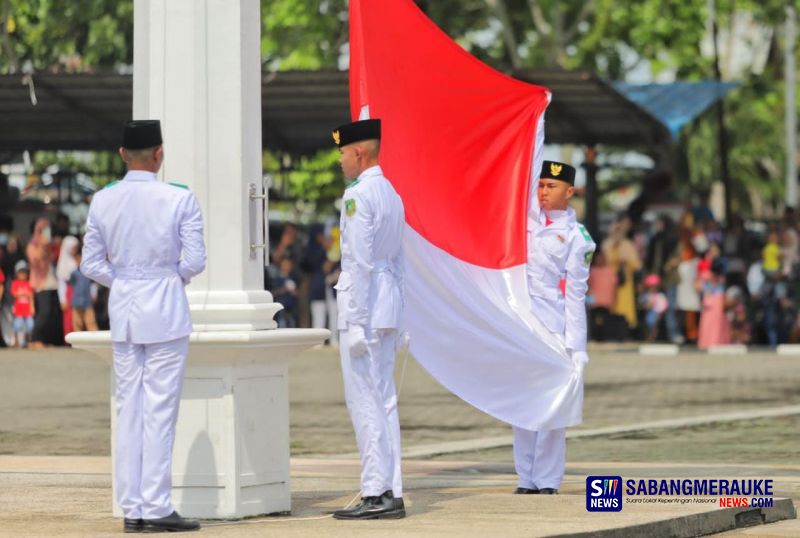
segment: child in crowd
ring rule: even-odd
[[[789,284],[781,272],[775,271],[767,275],[758,297],[757,308],[762,317],[761,321],[768,345],[772,347],[787,342],[790,330],[796,315],[794,305],[791,297]]]
[[[651,342],[656,341],[658,334],[659,324],[664,314],[667,310],[669,306],[666,296],[660,290],[661,280],[658,274],[649,274],[644,281],[645,291],[640,298],[640,302],[645,311],[646,335],[646,341]]]
[[[707,283],[713,280],[712,269],[712,265],[716,262],[724,264],[721,267],[722,274],[726,273],[723,258],[721,258],[721,250],[718,244],[711,242],[698,263],[697,273],[698,272],[699,285],[701,289]]]
[[[743,290],[737,286],[731,286],[726,292],[726,303],[727,315],[731,330],[731,343],[736,344],[749,344],[751,336],[751,326],[748,319],[745,298]]]
[[[702,350],[713,346],[730,344],[731,338],[731,329],[726,313],[726,304],[724,266],[719,259],[713,263],[707,280],[703,285],[702,309],[699,329],[698,348]]]
[[[615,299],[617,283],[617,273],[612,266],[608,264],[604,254],[601,250],[595,253],[594,262],[591,268],[588,283],[587,305],[592,309],[603,308],[609,311],[613,307]]]
[[[764,272],[769,275],[781,270],[781,249],[779,241],[779,234],[775,231],[771,231],[768,236],[768,240],[762,252],[762,267]]]
[[[33,332],[35,308],[34,301],[34,292],[29,280],[29,269],[26,261],[22,260],[15,265],[15,278],[12,282],[11,289],[11,295],[14,301],[12,315],[13,313],[13,328],[15,335],[15,347],[25,348]]]
[[[94,308],[94,303],[97,296],[97,285],[80,272],[81,253],[81,246],[79,244],[74,247],[74,251],[73,255],[78,266],[71,275],[69,282],[73,290],[71,305],[73,329],[76,331],[98,331]]]

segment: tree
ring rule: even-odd
[[[114,180],[121,178],[125,173],[125,164],[116,152],[100,152],[84,153],[40,151],[33,156],[33,168],[38,172],[43,172],[53,165],[57,165],[60,170],[72,173],[83,173],[89,175],[98,187],[102,187]]]
[[[588,0],[584,2],[548,0],[505,0],[506,18],[497,8],[498,0],[485,0],[499,24],[514,26],[503,34],[504,48],[515,47],[515,51],[495,56],[488,50],[476,53],[490,63],[517,67],[516,55],[523,66],[577,68],[589,70],[609,79],[622,79],[635,68],[647,61],[653,74],[671,73],[676,79],[693,80],[714,78],[713,58],[702,50],[701,44],[708,36],[709,21],[708,0]],[[727,114],[726,128],[729,136],[734,208],[746,210],[754,192],[770,200],[778,198],[783,190],[782,174],[785,158],[783,143],[783,74],[779,39],[773,38],[769,63],[763,72],[746,71],[740,78],[740,87],[725,99]],[[680,145],[687,150],[688,162],[681,177],[685,194],[698,187],[706,188],[720,177],[718,139],[713,114],[707,114],[685,130]],[[780,35],[786,1],[716,0],[717,24],[729,37],[719,44],[729,58],[736,16],[745,11],[772,30],[772,35]]]
[[[262,61],[268,69],[277,70],[337,68],[343,45],[347,43],[348,36],[347,25],[347,0],[261,0],[262,24]]]
[[[589,70],[604,78],[619,80],[646,64],[654,74],[692,80],[713,78],[713,65],[701,46],[708,29],[707,0],[415,0],[435,23],[479,59],[499,69],[554,67]],[[0,0],[0,73],[20,72],[26,64],[34,70],[91,71],[132,63],[133,0]],[[763,73],[742,75],[740,88],[726,98],[727,124],[731,141],[731,167],[740,206],[745,208],[753,185],[767,197],[782,193],[782,169],[784,165],[782,69],[780,34],[786,2],[782,0],[715,0],[720,30],[730,32],[736,11],[748,10],[761,23],[774,30],[769,63]],[[262,59],[266,70],[346,68],[348,0],[262,0]],[[710,115],[685,128],[683,143],[689,156],[686,172],[691,186],[705,186],[718,177],[715,161],[717,143]],[[299,160],[287,183],[290,192],[307,197],[328,197],[331,177],[319,167],[338,175],[332,156],[324,152],[318,156]]]
[[[79,2],[67,0],[0,0],[0,15],[3,21],[0,37],[2,41],[2,55],[0,59],[0,72],[11,73],[20,71],[26,64],[34,71],[62,71],[73,72],[88,71],[101,67],[113,67],[119,64],[130,64],[132,60],[133,32],[133,0],[83,0]]]

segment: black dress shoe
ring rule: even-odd
[[[141,533],[143,529],[143,519],[134,519],[124,518],[124,533]]]
[[[538,491],[542,494],[548,494],[552,495],[554,494],[558,494],[558,490],[553,488],[542,488],[542,489]]]
[[[357,516],[361,514],[366,510],[380,503],[380,497],[370,496],[362,497],[360,503],[354,507],[334,511],[332,516],[336,519],[357,519]]]
[[[539,489],[529,488],[518,487],[513,493],[516,494],[539,494],[540,490]]]
[[[154,519],[143,519],[143,533],[173,532],[192,531],[196,531],[200,529],[199,520],[182,518],[175,510],[173,513],[167,517]]]
[[[402,498],[395,499],[391,491],[386,491],[380,496],[376,496],[364,497],[359,505],[352,509],[340,510],[334,512],[333,517],[337,519],[348,520],[375,519],[399,519],[405,517],[406,514]]]

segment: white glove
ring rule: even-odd
[[[350,324],[348,327],[348,335],[349,353],[351,358],[356,358],[366,354],[368,350],[367,340],[364,327],[357,325]]]
[[[589,360],[588,354],[584,351],[573,351],[571,357],[574,363],[582,369],[584,369],[587,364]]]
[[[395,345],[395,352],[402,350],[400,349],[408,348],[410,341],[410,337],[409,332],[403,331],[398,334]]]

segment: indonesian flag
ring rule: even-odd
[[[404,249],[406,260],[404,325],[410,336],[410,352],[443,386],[480,410],[510,424],[535,431],[569,426],[581,422],[583,385],[581,369],[573,365],[561,339],[548,331],[532,314],[526,280],[528,210],[532,172],[539,174],[543,136],[543,115],[550,97],[547,89],[515,80],[481,63],[443,33],[409,0],[350,0],[350,98],[352,119],[367,116],[382,119],[381,167],[405,203]]]

